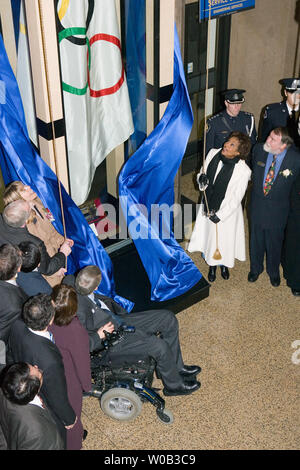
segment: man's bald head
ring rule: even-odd
[[[16,228],[24,227],[29,217],[31,210],[29,203],[23,200],[19,199],[19,200],[14,201],[9,204],[4,208],[3,213],[3,218],[5,223],[10,226]]]

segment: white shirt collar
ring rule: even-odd
[[[10,280],[4,281],[8,283],[9,283],[18,287],[18,285],[15,278]]]
[[[29,404],[38,406],[42,408],[43,408],[43,405],[41,400],[39,396],[37,394],[34,398]]]
[[[50,334],[47,330],[46,332],[41,331],[37,331],[33,330],[30,328],[28,328],[30,332],[31,331],[34,335],[35,334],[39,336],[45,337],[47,339],[51,340],[50,338]]]
[[[100,299],[97,300],[101,303],[100,304],[102,309],[106,309],[109,310],[109,309],[105,303]],[[94,301],[92,302],[95,303],[94,296],[94,292],[89,295],[87,296],[91,299],[90,300]]]
[[[293,110],[293,108],[289,106],[289,105],[286,101],[287,108],[290,115]],[[298,105],[295,109],[294,107],[294,111],[296,111],[296,113],[299,109],[299,103]]]

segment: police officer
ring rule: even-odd
[[[231,132],[235,131],[239,131],[244,133],[250,137],[253,146],[256,142],[257,136],[254,117],[252,113],[241,111],[241,107],[245,100],[243,94],[246,90],[236,89],[231,89],[224,92],[225,104],[225,109],[207,120],[206,135],[206,154],[213,148],[221,148],[223,144]]]
[[[280,82],[284,88],[284,92],[286,99],[278,103],[274,103],[266,106],[262,123],[260,139],[261,142],[265,142],[268,136],[273,129],[279,127],[287,127],[291,136],[298,147],[300,146],[300,141],[298,125],[299,125],[299,112],[300,90],[300,78],[288,78],[280,80]]]

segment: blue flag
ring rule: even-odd
[[[12,181],[19,180],[33,189],[46,207],[50,210],[55,219],[53,225],[59,233],[63,235],[63,227],[59,193],[58,181],[56,176],[34,149],[28,136],[22,103],[17,83],[9,63],[1,35],[0,36],[0,149],[1,169],[5,185]],[[112,263],[109,257],[85,219],[82,213],[72,200],[62,185],[61,186],[66,232],[66,236],[74,241],[72,252],[68,257],[67,269],[69,274],[73,274],[81,268],[88,265],[97,265],[102,273],[102,279],[98,292],[114,299],[129,311],[133,308],[133,303],[119,296],[115,292]]]
[[[166,214],[174,203],[174,185],[175,177],[184,154],[193,123],[193,115],[186,85],[177,32],[175,27],[174,62],[174,86],[173,93],[162,119],[136,152],[129,159],[125,164],[119,176],[119,193],[121,206],[125,216],[130,233],[148,276],[151,284],[151,299],[155,301],[162,301],[170,299],[185,293],[201,279],[202,275],[190,258],[180,246],[175,239],[171,228],[172,224],[171,217],[167,220]],[[157,221],[152,219],[154,205],[166,208]],[[138,227],[134,235],[131,226]]]

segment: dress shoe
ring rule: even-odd
[[[82,440],[84,441],[86,438],[88,434],[88,432],[85,428],[83,431],[83,435]]]
[[[171,389],[165,388],[163,390],[164,395],[167,396],[188,395],[194,392],[199,389],[201,385],[200,382],[196,381],[189,381],[185,380],[179,387],[175,389]]]
[[[259,276],[259,274],[253,273],[250,271],[248,274],[248,281],[251,282],[256,282]]]
[[[300,289],[295,289],[291,288],[291,291],[294,296],[300,296]]]
[[[216,266],[210,266],[209,269],[208,278],[209,282],[214,282],[216,278]]]
[[[229,278],[229,271],[227,267],[222,265],[220,267],[221,271],[221,275],[224,280],[228,280]]]
[[[270,281],[272,286],[277,287],[280,285],[280,277],[270,277]]]
[[[183,376],[185,376],[187,377],[196,375],[200,373],[201,371],[201,367],[195,365],[187,366],[189,365],[184,365],[182,369],[178,372]]]

